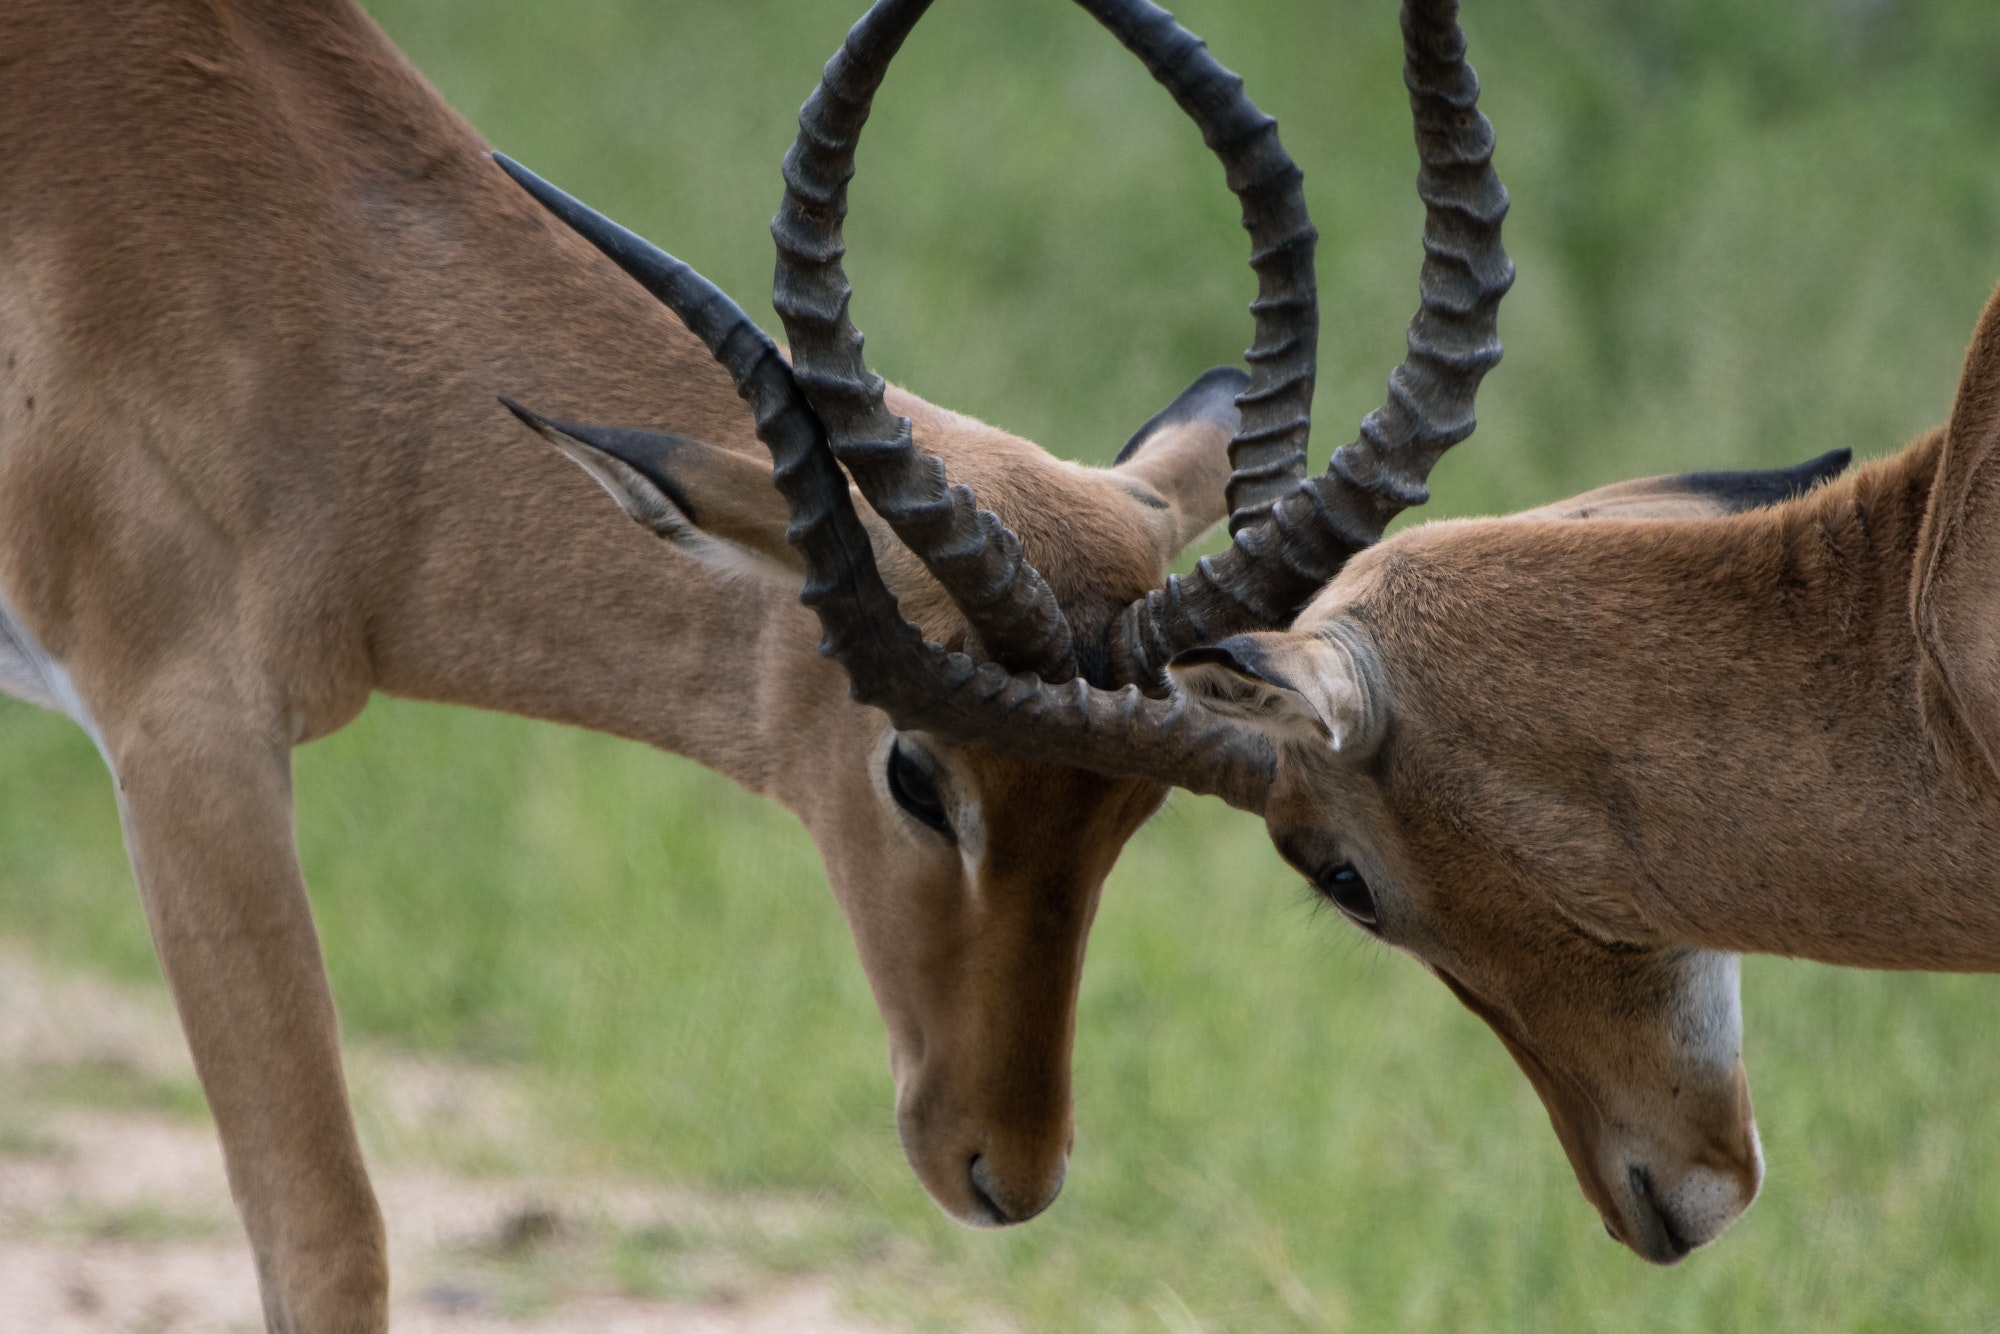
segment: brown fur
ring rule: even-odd
[[[1759,951],[1866,968],[2000,970],[2000,674],[1990,451],[2000,420],[2000,300],[1981,323],[1951,423],[1889,458],[1773,508],[1719,517],[1642,518],[1686,512],[1673,496],[1586,523],[1541,516],[1588,511],[1574,501],[1533,516],[1418,527],[1358,557],[1285,634],[1253,637],[1239,652],[1281,683],[1344,669],[1329,636],[1364,644],[1371,674],[1346,673],[1387,719],[1378,744],[1357,756],[1295,738],[1285,748],[1266,817],[1277,846],[1310,877],[1350,862],[1373,889],[1383,939],[1416,955],[1498,1033],[1540,1092],[1584,1189],[1615,1233],[1653,1260],[1672,1261],[1717,1234],[1753,1198],[1762,1173],[1737,1030],[1734,956]],[[1291,708],[1336,712],[1327,689],[1293,690]]]
[[[503,392],[557,416],[669,430],[765,461],[725,375],[680,324],[506,181],[476,138],[347,0],[16,0],[0,22],[0,589],[27,631],[70,672],[114,766],[145,906],[218,1125],[275,1330],[380,1330],[387,1317],[382,1228],[345,1107],[336,1024],[291,840],[289,748],[347,724],[376,690],[588,726],[686,754],[791,807],[817,839],[888,1025],[905,1148],[926,1185],[961,1218],[1028,1217],[1055,1195],[1070,1142],[1069,1051],[1079,969],[1098,890],[1120,846],[1165,796],[1159,788],[903,741],[930,756],[962,830],[957,848],[899,812],[882,780],[891,731],[816,651],[817,626],[790,591],[722,579],[623,520],[587,478],[497,405]],[[1005,433],[898,395],[923,441],[1012,525],[1084,633],[1157,581],[1174,546],[1221,515],[1221,431],[1171,445],[1186,461],[1101,473],[1059,462]],[[963,624],[903,551],[884,553],[891,580],[933,636],[956,638]]]

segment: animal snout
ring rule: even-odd
[[[1058,1161],[1052,1176],[1047,1172],[1023,1174],[1010,1181],[997,1177],[987,1154],[974,1154],[968,1164],[967,1176],[973,1199],[988,1214],[984,1220],[967,1220],[983,1226],[1009,1226],[1026,1221],[1046,1209],[1059,1194],[1066,1178],[1066,1158]]]
[[[934,1155],[921,1153],[906,1137],[906,1151],[920,1179],[939,1206],[961,1223],[978,1228],[999,1228],[1025,1222],[1045,1210],[1058,1197],[1066,1177],[1066,1154],[1029,1151],[997,1152],[992,1144],[974,1151],[946,1147]]]
[[[984,1228],[1011,1226],[1036,1216],[1056,1199],[1065,1181],[1071,1130],[1066,1106],[1032,1118],[977,1114],[963,1104],[920,1095],[906,1098],[899,1109],[898,1126],[907,1159],[930,1194],[943,1210],[965,1225]]]
[[[1675,1265],[1695,1249],[1714,1239],[1749,1207],[1761,1183],[1763,1164],[1753,1129],[1747,1153],[1732,1162],[1691,1164],[1670,1175],[1657,1163],[1629,1163],[1625,1168],[1619,1220],[1607,1219],[1607,1229],[1645,1259],[1659,1265]]]

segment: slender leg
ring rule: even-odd
[[[284,1334],[379,1334],[387,1328],[388,1281],[384,1230],[355,1136],[340,1061],[337,1022],[294,844],[289,747],[236,712],[184,701],[172,707],[151,707],[106,735],[120,787],[127,840],[157,948],[224,1148],[231,1187],[255,1253],[268,1326]]]

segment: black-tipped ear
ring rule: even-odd
[[[1132,435],[1114,460],[1114,465],[1126,463],[1157,433],[1166,428],[1201,421],[1213,423],[1233,436],[1240,427],[1241,417],[1235,399],[1249,388],[1248,373],[1237,367],[1216,367],[1201,375],[1171,403],[1143,425]]]
[[[1223,716],[1236,718],[1278,737],[1329,737],[1329,728],[1312,703],[1276,666],[1263,641],[1271,637],[1245,634],[1182,651],[1169,662],[1168,673],[1180,689],[1204,707]]]
[[[1852,458],[1849,449],[1838,449],[1792,467],[1768,470],[1695,472],[1618,481],[1512,517],[1523,520],[1690,519],[1721,517],[1770,506],[1797,497],[1839,475]]]
[[[504,396],[499,401],[521,421],[590,471],[623,503],[625,498],[575,446],[583,445],[638,472],[670,501],[689,522],[699,522],[694,505],[670,472],[674,458],[692,449],[707,448],[698,441],[670,433],[569,423],[549,419]]]
[[[1791,467],[1767,470],[1698,472],[1685,474],[1676,479],[1688,493],[1712,500],[1723,513],[1736,513],[1762,508],[1794,498],[1840,475],[1851,464],[1852,450],[1841,447]]]
[[[1143,516],[1155,532],[1157,550],[1163,566],[1225,516],[1231,474],[1230,445],[1242,421],[1235,399],[1249,387],[1249,377],[1239,368],[1221,367],[1209,370],[1130,438],[1113,465],[1113,473],[1131,489],[1134,499],[1153,513]]]
[[[1197,646],[1178,653],[1170,660],[1170,670],[1186,671],[1196,667],[1207,666],[1231,672],[1248,680],[1271,685],[1284,689],[1297,689],[1272,664],[1262,645],[1250,635],[1237,635],[1213,644]]]
[[[1178,653],[1167,666],[1172,680],[1195,704],[1253,726],[1279,741],[1315,742],[1352,759],[1372,754],[1386,735],[1387,715],[1373,649],[1362,630],[1343,620],[1315,632],[1273,631],[1238,635]]]
[[[721,571],[795,586],[804,571],[801,559],[785,540],[790,514],[782,497],[774,490],[767,467],[757,460],[691,438],[665,432],[581,425],[551,420],[508,399],[500,399],[514,415],[590,474],[632,519],[689,555]]]

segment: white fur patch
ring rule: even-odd
[[[1751,1204],[1765,1171],[1755,1123],[1749,1125],[1749,1160],[1736,1171],[1689,1159],[1685,1151],[1661,1147],[1682,1142],[1682,1134],[1659,1134],[1658,1121],[1678,1121],[1686,1113],[1655,1086],[1650,1109],[1638,1115],[1624,1133],[1608,1137],[1601,1150],[1605,1180],[1621,1183],[1631,1165],[1643,1168],[1653,1209],[1687,1246],[1702,1246],[1715,1238]],[[1741,1049],[1740,960],[1735,954],[1695,949],[1688,953],[1679,994],[1668,1016],[1686,1069],[1673,1077],[1725,1085],[1737,1077]],[[1635,1206],[1643,1217],[1647,1205]]]
[[[1689,956],[1684,988],[1673,1016],[1678,1037],[1690,1054],[1716,1072],[1733,1071],[1741,1054],[1742,1024],[1740,997],[1740,957],[1734,954],[1698,949]]]
[[[104,739],[66,671],[27,631],[2,597],[0,597],[0,691],[38,706],[66,714],[79,724],[96,744],[101,754],[105,754]]]

